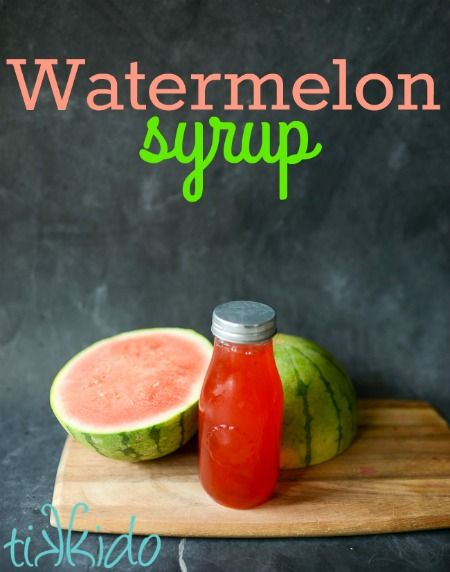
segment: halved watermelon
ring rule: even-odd
[[[75,439],[105,456],[121,460],[138,461],[153,459],[169,454],[187,442],[194,434],[197,428],[197,405],[204,377],[211,357],[212,347],[208,340],[192,330],[173,328],[159,328],[131,331],[97,342],[72,358],[60,371],[53,382],[50,394],[50,402],[53,412],[67,432]]]
[[[281,456],[281,467],[286,469],[302,467],[323,462],[337,455],[349,447],[355,437],[357,426],[357,401],[355,391],[351,381],[344,369],[331,353],[306,338],[278,333],[275,337],[274,346],[276,363],[283,384],[284,400],[283,434]]]

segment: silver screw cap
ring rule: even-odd
[[[215,308],[213,312],[211,332],[212,330],[213,335],[225,341],[240,343],[260,342],[271,338],[276,332],[276,313],[273,308],[265,304],[251,301],[232,301],[220,305]]]

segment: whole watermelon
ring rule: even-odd
[[[276,334],[274,342],[274,350],[276,362],[283,385],[284,393],[284,408],[281,468],[297,468],[319,463],[328,460],[345,450],[351,443],[355,435],[357,426],[357,405],[355,392],[351,381],[337,360],[325,349],[312,342],[300,337],[282,334]]]

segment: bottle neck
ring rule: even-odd
[[[273,352],[273,339],[270,338],[261,342],[237,343],[228,341],[215,337],[214,340],[214,351],[223,354],[233,354],[252,355],[263,354],[267,352]]]

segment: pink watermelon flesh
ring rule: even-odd
[[[161,330],[150,330],[140,333],[118,336],[95,345],[76,357],[63,371],[57,386],[58,409],[62,417],[84,427],[105,432],[139,425],[169,417],[171,412],[182,409],[183,405],[197,400],[203,378],[210,359],[211,351],[207,341],[195,334],[190,336]]]

